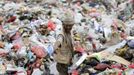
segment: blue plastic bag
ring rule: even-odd
[[[48,44],[47,51],[50,56],[54,53],[54,49],[52,45],[50,44],[49,46]]]
[[[129,40],[127,44],[128,44],[129,47],[134,49],[134,40]]]

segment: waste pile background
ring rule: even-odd
[[[53,57],[54,51],[53,46],[56,41],[56,37],[62,32],[62,15],[68,11],[71,11],[74,16],[75,21],[75,25],[73,27],[72,31],[72,35],[74,46],[74,55],[72,60],[72,64],[67,71],[72,75],[134,75],[134,0],[0,0],[0,75],[58,75],[56,69],[53,71],[56,63]]]

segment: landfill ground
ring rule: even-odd
[[[134,0],[0,0],[0,75],[134,75]]]

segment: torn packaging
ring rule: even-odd
[[[95,53],[94,55],[94,53],[88,56],[89,58],[94,57],[96,58],[96,56],[100,58],[99,59],[101,62],[102,59],[118,62],[116,63],[120,63],[124,65],[130,65],[130,62],[118,56],[111,53],[107,51],[102,51],[98,53]],[[98,56],[98,55],[99,55],[100,56]],[[98,58],[97,57],[97,59],[98,59]]]

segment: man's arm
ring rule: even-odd
[[[63,36],[61,35],[59,35],[54,45],[54,50],[57,50],[62,44],[63,40]]]

